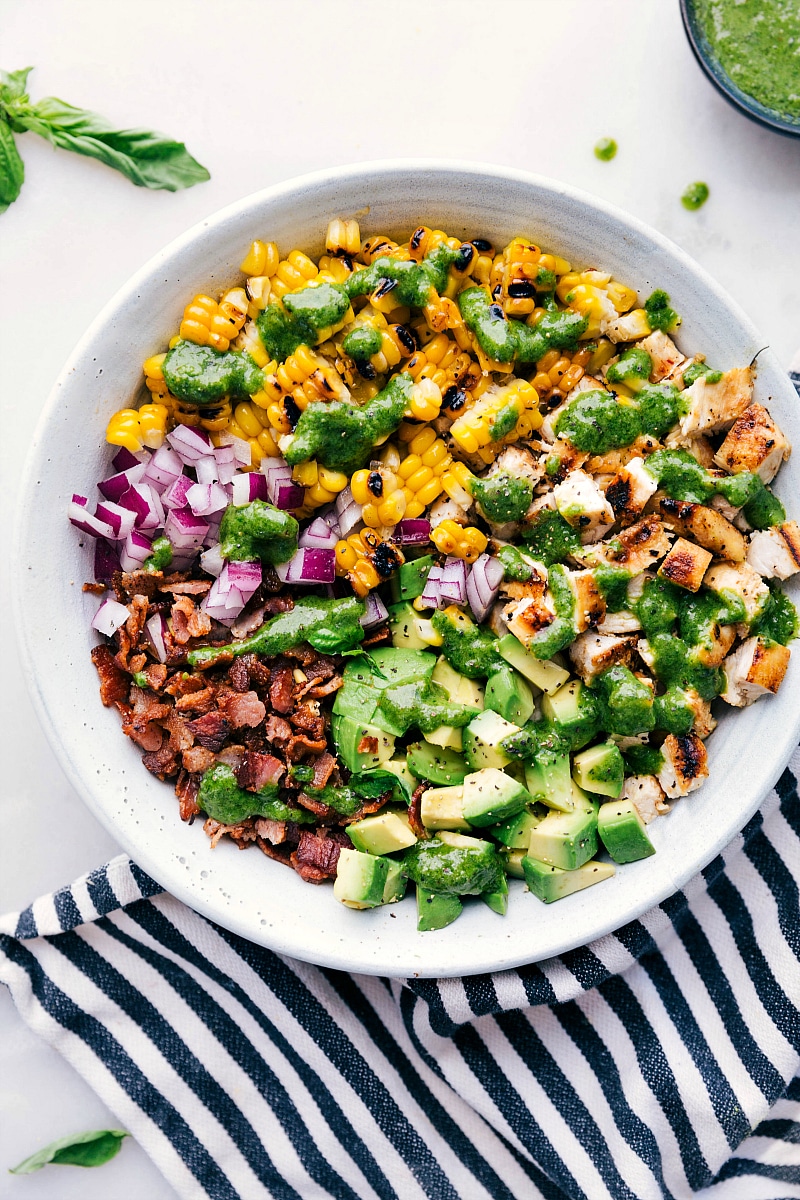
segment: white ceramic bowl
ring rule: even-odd
[[[793,661],[780,695],[739,712],[725,711],[709,744],[711,777],[700,792],[676,804],[673,813],[650,828],[657,855],[620,869],[614,879],[545,908],[515,880],[505,920],[478,903],[468,905],[459,921],[441,932],[418,934],[414,899],[368,912],[353,912],[334,901],[331,888],[308,886],[294,873],[257,852],[222,843],[212,852],[201,828],[182,825],[173,789],[146,773],[135,745],[121,734],[118,713],[101,708],[90,650],[96,639],[89,626],[97,600],[81,593],[81,583],[91,577],[91,551],[65,519],[71,492],[94,496],[95,482],[108,474],[109,451],[102,438],[108,416],[139,391],[143,358],[162,349],[176,327],[187,298],[236,280],[244,250],[257,235],[318,255],[331,215],[358,215],[363,233],[406,233],[422,222],[460,236],[483,236],[500,246],[519,233],[583,266],[598,266],[647,295],[655,287],[665,288],[683,319],[678,341],[685,352],[704,351],[715,368],[747,364],[766,342],[722,290],[678,248],[641,223],[598,200],[549,180],[504,168],[473,164],[410,161],[366,164],[309,175],[250,196],[190,230],[145,266],[100,314],[61,373],[34,439],[21,499],[16,555],[18,623],[39,717],[71,782],[95,814],[140,866],[189,906],[240,935],[289,955],[335,968],[394,976],[446,976],[497,970],[557,955],[613,930],[673,893],[713,858],[743,826],[778,777],[800,735],[797,664]],[[757,392],[795,443],[800,437],[796,395],[770,350],[759,355]],[[800,464],[795,458],[783,467],[776,490],[786,498],[800,495]]]

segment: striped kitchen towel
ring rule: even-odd
[[[498,974],[437,981],[356,977],[281,957],[217,927],[165,893],[125,856],[0,922],[0,979],[9,986],[22,1017],[77,1068],[186,1200],[606,1200],[707,1197],[711,1200],[783,1200],[800,1196],[800,816],[800,750],[765,803],[732,845],[683,891],[615,934],[556,959]]]

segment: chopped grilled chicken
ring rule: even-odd
[[[621,316],[615,315],[611,318],[601,322],[601,333],[608,337],[614,343],[638,340],[650,334],[650,328],[643,309],[636,309]]]
[[[568,653],[583,681],[588,683],[598,674],[617,663],[622,662],[628,665],[634,652],[635,638],[601,634],[589,630],[579,635],[569,648]]]
[[[733,505],[724,497],[720,494],[715,494],[709,502],[710,507],[719,512],[730,522],[733,523],[741,509]]]
[[[679,534],[690,537],[715,556],[734,562],[744,561],[747,554],[747,543],[741,532],[715,508],[666,498],[659,501],[659,510],[665,524]]]
[[[589,456],[584,451],[579,451],[568,441],[557,438],[550,448],[542,454],[540,460],[541,472],[546,472],[546,478],[554,485],[564,480],[570,472],[583,466]]]
[[[675,798],[684,796],[700,787],[704,779],[708,776],[707,753],[704,744],[696,734],[691,733],[681,736],[670,734],[666,737],[661,747],[664,763],[658,775],[659,783],[668,797]]]
[[[589,457],[585,464],[587,472],[594,475],[609,475],[614,474],[630,463],[633,459],[642,458],[661,448],[661,442],[649,435],[640,435],[629,446],[609,451],[605,454]]]
[[[792,521],[764,530],[752,532],[747,553],[747,564],[763,577],[785,580],[800,571],[800,527]]]
[[[494,604],[490,612],[488,620],[488,626],[491,631],[497,638],[501,638],[509,632],[509,628],[505,618],[505,613],[507,606],[505,600]]]
[[[690,454],[704,467],[711,468],[714,463],[714,447],[705,435],[691,436],[686,436],[676,427],[666,436],[664,444],[667,449],[673,450],[677,449],[686,451]]]
[[[782,432],[775,423],[767,409],[758,403],[752,403],[729,431],[714,458],[716,464],[732,474],[745,470],[758,474],[764,483],[769,483],[776,475],[782,462],[789,457],[791,446]]]
[[[540,597],[530,596],[522,599],[506,608],[505,617],[508,629],[525,646],[529,645],[534,635],[542,629],[551,624],[555,617],[555,612],[551,602],[547,595],[544,594]]]
[[[638,519],[648,501],[657,489],[657,484],[654,478],[645,468],[644,461],[637,457],[632,459],[613,476],[603,487],[606,500],[610,503],[616,518],[623,525],[631,524]]]
[[[666,804],[663,790],[657,778],[651,774],[641,776],[630,776],[625,779],[620,798],[630,800],[644,823],[648,824],[658,816],[670,812],[670,806]]]
[[[575,599],[574,621],[577,632],[582,633],[588,629],[595,628],[598,622],[604,617],[606,610],[606,603],[604,597],[597,584],[594,573],[590,570],[567,571],[567,578]]]
[[[643,571],[633,576],[628,585],[627,590],[627,596],[629,604],[633,605],[641,598],[644,591],[645,584],[656,576],[654,571]]]
[[[686,372],[691,366],[704,361],[704,355],[682,357],[664,381],[673,385],[682,391],[684,388],[684,376]]]
[[[659,567],[657,574],[675,585],[692,592],[697,592],[701,585],[704,575],[712,560],[712,554],[700,546],[686,539],[679,537]]]
[[[657,516],[648,516],[637,523],[621,531],[615,540],[618,545],[614,548],[613,557],[609,556],[607,560],[634,573],[638,573],[652,567],[669,552],[670,540],[663,524]]]
[[[442,497],[435,501],[429,510],[428,516],[433,530],[445,520],[449,519],[465,526],[468,522],[467,511],[460,505],[446,496]]]
[[[610,530],[614,523],[614,511],[593,479],[582,470],[578,469],[571,472],[567,478],[553,489],[553,495],[558,511],[567,522],[581,531],[581,541],[585,544],[603,536]]]
[[[661,331],[655,331],[640,342],[640,348],[646,351],[651,358],[652,364],[650,378],[651,382],[660,382],[668,376],[683,362],[685,357],[666,334]]]
[[[738,419],[751,403],[754,373],[751,367],[730,369],[717,383],[708,383],[705,376],[701,376],[684,392],[683,399],[688,408],[687,414],[680,419],[681,432],[686,436],[720,431]]]
[[[603,618],[596,626],[597,632],[603,634],[623,634],[634,633],[642,629],[639,620],[632,612],[625,610],[615,612],[607,612]]]
[[[509,475],[515,478],[527,480],[535,487],[544,475],[544,467],[530,450],[515,446],[509,446],[502,451],[485,475],[487,479],[499,474]],[[478,504],[477,509],[482,518],[486,520],[493,537],[506,541],[514,540],[519,531],[519,521],[495,523],[488,520]]]
[[[710,566],[704,578],[705,586],[718,595],[731,590],[744,602],[747,622],[752,622],[762,609],[769,595],[769,589],[757,572],[746,563],[732,563],[724,562]]]
[[[764,695],[777,693],[787,670],[791,651],[779,643],[756,637],[746,639],[723,663],[726,680],[726,686],[721,698],[731,705],[737,707],[747,706]]]
[[[704,644],[696,648],[695,653],[698,662],[705,667],[709,668],[719,666],[723,661],[730,650],[737,637],[737,626],[715,623],[708,632],[707,639]]]
[[[636,648],[639,656],[651,671],[655,671],[656,663],[656,659],[649,642],[646,638],[640,638],[637,642]]]
[[[543,440],[549,443],[556,442],[556,437],[554,428],[559,418],[574,399],[584,392],[597,390],[609,391],[602,379],[588,375],[584,375],[566,396],[563,402],[546,415],[540,428],[539,433]]]
[[[686,693],[695,715],[691,732],[695,733],[699,737],[704,740],[716,728],[717,722],[712,714],[710,701],[703,700],[697,692],[692,689],[687,689]]]

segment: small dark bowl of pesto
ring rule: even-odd
[[[711,83],[741,112],[764,127],[788,136],[800,137],[800,9],[794,0],[681,0],[680,5],[685,30],[695,56]]]

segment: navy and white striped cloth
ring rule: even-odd
[[[0,922],[0,973],[26,1022],[65,1056],[95,1089],[186,1200],[637,1200],[699,1196],[714,1200],[785,1200],[800,1196],[800,816],[800,750],[770,796],[736,841],[682,892],[616,933],[557,959],[499,974],[438,981],[355,977],[284,958],[225,932],[165,893],[125,856]]]

